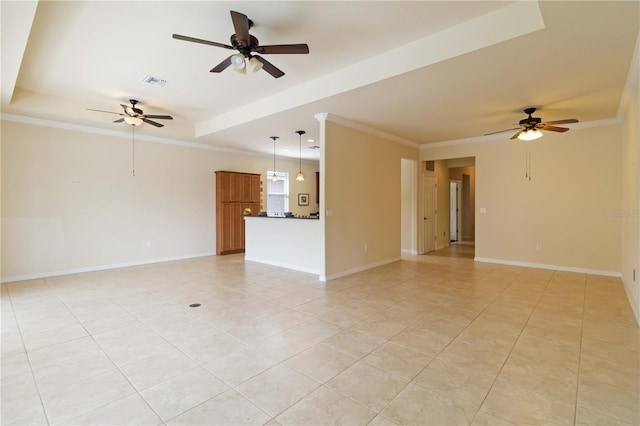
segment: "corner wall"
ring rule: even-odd
[[[401,158],[417,160],[419,150],[327,120],[325,129],[324,180],[325,205],[321,207],[325,213],[325,266],[327,280],[400,259],[401,252]]]
[[[500,263],[510,263],[538,267],[581,271],[620,276],[621,264],[622,225],[620,218],[612,217],[609,212],[620,207],[622,199],[620,161],[622,150],[621,125],[604,125],[599,127],[577,128],[563,134],[545,133],[545,137],[530,143],[513,142],[507,139],[465,144],[442,144],[421,149],[421,161],[476,156],[476,260]],[[530,147],[532,179],[528,180],[525,176],[526,149]],[[480,214],[480,208],[486,208],[486,214]]]
[[[622,186],[623,190],[621,207],[620,211],[622,224],[622,278],[629,300],[637,321],[640,325],[640,219],[640,197],[639,193],[640,177],[639,168],[640,154],[640,74],[638,62],[640,55],[640,37],[639,37],[634,58],[635,64],[630,71],[625,95],[626,109],[623,113],[622,138]]]
[[[132,176],[132,140],[127,138],[34,125],[2,120],[1,134],[2,280],[9,281],[189,257],[215,254],[215,170],[226,170],[260,173],[264,182],[267,169],[272,168],[272,158],[245,155],[136,140],[136,177]],[[278,159],[278,169],[290,172],[291,209],[296,212],[298,191],[315,195],[315,178],[297,182],[298,160]],[[303,172],[311,178],[319,168],[317,164],[303,162]],[[317,209],[313,195],[310,211]]]

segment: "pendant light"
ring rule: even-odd
[[[296,178],[296,181],[304,181],[304,176],[301,169],[301,136],[306,133],[306,132],[302,130],[299,130],[295,132],[299,135],[299,172]]]
[[[278,138],[279,140],[279,137],[277,136],[273,136],[269,137],[273,140],[274,150],[273,149],[274,154],[274,162],[273,169],[272,180],[273,182],[277,182],[278,179],[276,173],[276,162],[275,164],[276,154],[275,143]]]

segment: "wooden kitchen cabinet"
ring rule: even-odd
[[[245,248],[244,222],[245,208],[249,208],[252,216],[256,216],[260,208],[260,175],[256,174],[222,171],[216,171],[216,251],[218,255],[243,252]]]

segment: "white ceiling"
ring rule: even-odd
[[[120,104],[134,97],[146,114],[170,114],[175,118],[162,128],[142,125],[136,134],[272,154],[271,134],[280,136],[278,155],[298,157],[298,128],[309,132],[303,139],[303,158],[318,158],[318,154],[305,139],[319,137],[315,114],[325,112],[378,130],[417,145],[473,137],[508,128],[524,117],[523,108],[537,106],[543,122],[574,117],[582,122],[615,118],[639,32],[640,2],[522,1],[412,1],[336,2],[314,1],[230,1],[63,1],[17,2],[2,0],[2,115],[33,117],[98,128],[127,131],[126,124],[112,124],[116,116],[90,111],[86,108],[120,112]],[[265,72],[243,75],[228,69],[217,75],[208,71],[230,54],[226,49],[172,39],[174,33],[228,44],[233,30],[229,10],[244,13],[255,22],[251,32],[263,44],[308,43],[310,55],[264,55],[287,74],[276,80]],[[165,87],[152,86],[140,80],[147,74],[169,81]]]

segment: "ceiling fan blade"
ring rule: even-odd
[[[172,37],[175,39],[192,42],[209,45],[222,48],[234,50],[235,49],[231,46],[224,44],[206,40],[181,35],[177,34],[173,34]]]
[[[231,58],[235,55],[231,55],[224,60],[220,63],[210,70],[210,72],[219,73],[221,72],[231,65]]]
[[[516,139],[519,135],[525,131],[526,130],[522,129],[520,130],[510,138],[511,140]]]
[[[150,124],[156,127],[163,127],[164,125],[153,121],[143,117],[139,117],[141,118],[143,122]]]
[[[307,44],[289,44],[287,45],[275,45],[259,46],[254,50],[258,53],[263,54],[309,54],[309,48]]]
[[[517,128],[507,129],[503,130],[486,134],[483,135],[486,136],[501,133],[509,131],[518,130],[521,128],[519,127],[515,127]]]
[[[285,73],[276,67],[268,61],[265,59],[259,56],[254,56],[256,59],[260,61],[263,65],[263,69],[275,78],[277,78],[282,77]]]
[[[144,116],[140,118],[155,119],[164,119],[173,120],[173,117],[168,115],[144,115]]]
[[[236,39],[241,42],[245,44],[246,46],[250,45],[249,26],[249,20],[247,16],[241,13],[233,11],[230,11],[235,31]]]
[[[569,128],[559,127],[548,125],[548,123],[543,123],[539,128],[546,131],[563,132],[565,132],[569,130]]]
[[[566,120],[549,121],[545,123],[541,123],[544,124],[565,124],[576,123],[580,122],[576,119],[564,119]]]
[[[120,123],[124,121],[124,118],[120,118],[120,119],[113,121],[113,123]]]
[[[122,113],[112,112],[113,111],[108,111],[93,109],[87,109],[87,110],[91,111],[107,113],[113,114],[122,115]]]

